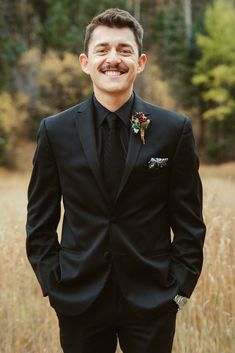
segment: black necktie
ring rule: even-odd
[[[103,172],[108,191],[114,201],[120,183],[125,163],[124,156],[123,152],[120,138],[119,125],[121,122],[118,116],[114,113],[109,113],[106,119],[108,125],[106,130],[105,137],[103,143]]]

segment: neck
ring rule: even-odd
[[[132,94],[132,88],[130,91],[122,93],[115,93],[97,92],[94,88],[94,93],[96,98],[99,102],[100,103],[111,112],[113,112],[117,110],[128,101]]]

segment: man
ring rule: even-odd
[[[33,169],[28,191],[27,244],[27,254],[45,296],[49,295],[49,299],[59,318],[61,347],[65,353],[115,353],[118,338],[123,353],[171,353],[175,327],[176,313],[191,295],[200,274],[203,259],[202,250],[205,233],[205,227],[202,216],[202,190],[198,170],[198,164],[190,121],[184,116],[145,102],[133,92],[133,84],[136,78],[144,69],[148,57],[142,52],[143,28],[128,12],[118,9],[109,9],[93,19],[86,29],[84,52],[79,57],[82,70],[91,77],[94,93],[88,100],[54,116],[42,120],[39,130],[36,150],[33,161]],[[59,243],[56,230],[60,217],[60,204],[63,196],[64,213],[61,242]],[[171,228],[174,236],[171,242]]]

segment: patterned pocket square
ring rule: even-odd
[[[156,158],[152,157],[148,162],[148,168],[151,169],[160,169],[166,166],[168,162],[168,158]]]

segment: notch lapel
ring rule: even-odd
[[[98,185],[106,201],[111,205],[111,201],[108,194],[107,190],[105,186],[104,180],[101,169],[100,163],[98,157],[96,141],[95,130],[93,115],[93,105],[92,96],[88,100],[84,101],[78,111],[75,121],[77,129],[82,145],[85,154],[89,165],[92,171]]]
[[[115,202],[117,202],[117,200],[126,183],[131,172],[134,166],[141,149],[143,144],[139,135],[139,133],[135,134],[131,128],[127,155],[126,162],[122,178],[119,187],[116,197]],[[134,114],[137,112],[141,112],[142,110],[147,117],[149,115],[146,110],[147,106],[142,99],[135,94],[135,98],[134,105],[132,110],[132,114]]]

